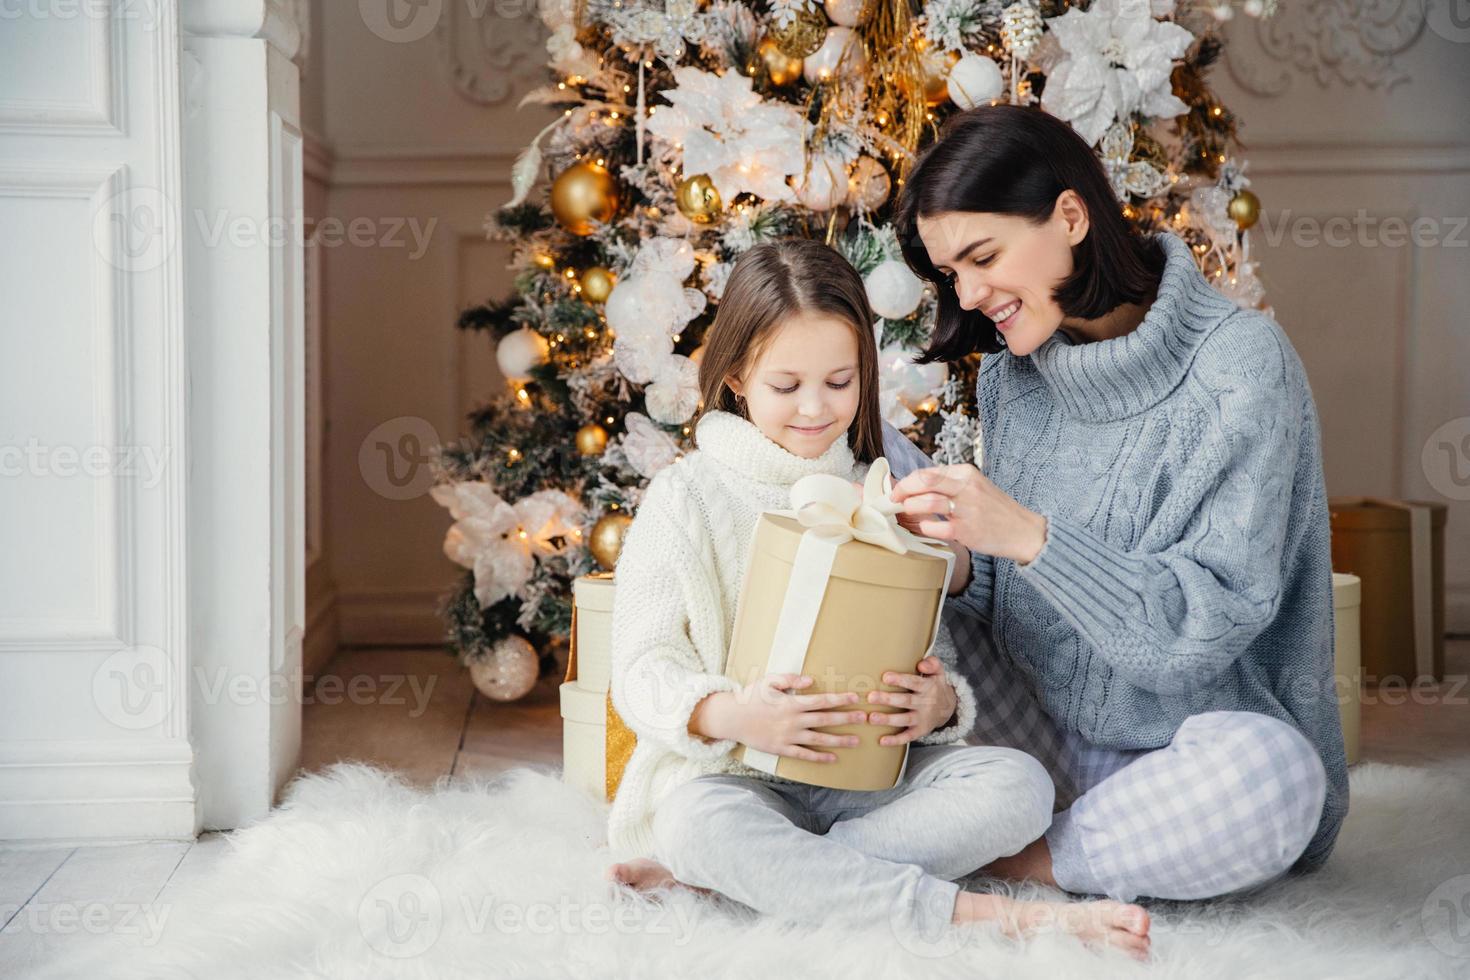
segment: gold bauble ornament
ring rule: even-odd
[[[578,452],[584,456],[595,456],[603,454],[608,442],[608,433],[600,424],[593,422],[580,427],[576,434],[575,441]]]
[[[762,69],[773,86],[782,87],[790,84],[802,76],[803,68],[803,57],[792,57],[784,51],[774,37],[766,36],[758,43],[757,54],[759,61],[758,69]],[[749,73],[755,75],[756,71]]]
[[[803,59],[817,51],[826,38],[828,23],[826,16],[819,10],[809,6],[796,10],[794,18],[784,27],[774,27],[769,35],[781,52],[793,59]]]
[[[582,290],[581,295],[590,302],[597,303],[604,303],[610,294],[617,278],[607,269],[599,266],[594,266],[584,271],[580,278]]]
[[[949,99],[947,80],[948,72],[959,61],[959,55],[936,48],[928,48],[920,52],[918,84],[922,86],[923,97],[927,105],[936,106]],[[899,89],[907,94],[910,87],[908,79],[900,76],[898,80]]]
[[[611,512],[600,517],[592,529],[589,548],[594,557],[603,568],[610,571],[614,569],[621,550],[623,539],[632,520],[630,516],[621,512]]]
[[[723,203],[720,194],[709,176],[704,174],[696,174],[685,178],[678,183],[675,196],[679,211],[687,218],[697,224],[709,224],[715,221],[722,211]]]
[[[551,186],[550,197],[552,211],[559,223],[574,235],[583,236],[590,234],[593,229],[593,222],[609,222],[616,213],[619,196],[617,183],[608,170],[593,163],[579,162],[566,169],[556,177]]]
[[[891,191],[891,178],[881,162],[870,156],[864,156],[859,158],[849,176],[847,202],[849,206],[861,212],[872,212],[881,207],[889,198]]]
[[[1257,196],[1247,189],[1241,189],[1231,199],[1226,210],[1241,231],[1247,230],[1258,221],[1260,210],[1260,202]]]

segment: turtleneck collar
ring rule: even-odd
[[[1188,243],[1170,232],[1161,232],[1153,236],[1163,248],[1166,261],[1156,297],[1137,329],[1123,336],[1103,341],[1074,344],[1059,330],[1029,357],[1066,414],[1091,421],[1115,420],[1137,414],[1157,404],[1183,381],[1201,342],[1222,319],[1239,308],[1211,287],[1196,265]]]
[[[856,463],[846,436],[840,437],[819,457],[810,459],[793,454],[764,435],[756,425],[735,414],[714,410],[701,417],[696,427],[695,442],[700,451],[748,478],[757,482],[788,487],[804,476],[816,473],[833,474],[850,479]]]

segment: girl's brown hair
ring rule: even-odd
[[[857,413],[847,435],[849,444],[858,462],[869,463],[883,454],[876,341],[872,329],[874,318],[862,279],[848,261],[830,247],[813,240],[793,238],[758,244],[739,256],[729,277],[714,321],[706,335],[699,373],[703,413],[716,410],[749,417],[725,379],[742,377],[779,326],[788,317],[802,313],[823,313],[850,323],[857,341],[859,398]]]

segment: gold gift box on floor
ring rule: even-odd
[[[869,690],[903,691],[880,681],[885,671],[911,673],[933,645],[955,554],[940,543],[898,529],[887,494],[891,484],[885,459],[874,462],[864,494],[839,477],[805,477],[793,490],[794,512],[766,511],[757,522],[725,673],[744,687],[773,672],[812,675],[814,684],[800,694],[856,690],[862,700],[854,708],[892,713],[900,709],[866,703]],[[881,790],[897,785],[905,767],[908,746],[879,746],[878,739],[901,728],[860,723],[825,727],[819,731],[860,737],[858,747],[811,747],[837,755],[837,762],[821,763],[774,755],[742,745],[735,752],[747,765],[793,781],[846,790]],[[829,505],[825,524],[802,505],[812,493],[843,496],[843,485],[852,498]],[[862,536],[890,541],[887,546],[868,542]],[[896,540],[905,551],[890,550]]]

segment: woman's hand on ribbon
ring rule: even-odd
[[[911,521],[917,521],[918,534],[960,544],[974,551],[1027,564],[1034,559],[1045,542],[1046,518],[1026,508],[1000,489],[973,465],[961,464],[921,469],[911,473],[894,486],[890,499],[903,505],[899,523],[912,528]]]
[[[952,685],[946,676],[942,662],[931,654],[918,663],[915,674],[885,673],[882,678],[883,683],[904,688],[904,692],[870,691],[867,702],[900,708],[898,712],[872,711],[868,716],[869,724],[902,727],[902,731],[880,737],[879,742],[883,746],[902,745],[927,735],[950,721],[958,708],[958,698]]]

